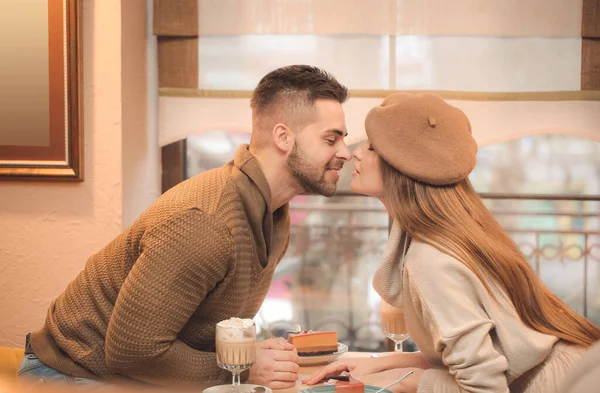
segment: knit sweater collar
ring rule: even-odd
[[[376,291],[387,303],[398,308],[402,307],[402,292],[403,282],[402,278],[403,270],[410,241],[402,230],[400,224],[394,219],[388,239],[387,245],[381,261],[373,278],[373,286]]]
[[[262,195],[268,207],[269,212],[271,209],[271,194],[270,187],[258,160],[249,150],[249,146],[246,144],[242,144],[237,148],[234,159],[234,165],[237,167],[251,179]]]
[[[254,237],[257,253],[262,266],[266,266],[272,255],[278,260],[286,245],[289,238],[290,229],[289,210],[289,204],[285,204],[274,212],[272,211],[270,186],[257,158],[249,152],[248,145],[244,144],[238,147],[233,162],[234,166],[242,173],[234,177],[234,183],[241,197]]]

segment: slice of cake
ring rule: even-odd
[[[289,333],[288,340],[295,348],[300,356],[332,354],[338,350],[338,339],[337,332],[333,331],[314,332],[310,331],[308,332],[304,332],[297,334]]]
[[[337,381],[334,386],[335,386],[335,393],[365,393],[364,383],[355,379],[351,379],[350,381]]]

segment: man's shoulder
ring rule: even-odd
[[[247,226],[247,219],[243,198],[236,185],[235,168],[228,164],[222,167],[208,170],[192,177],[174,186],[159,197],[140,217],[140,221],[145,223],[144,227],[152,226],[188,210],[196,210],[200,211],[229,228],[243,226]]]
[[[211,216],[217,215],[223,196],[231,186],[231,177],[224,168],[216,168],[201,173],[183,181],[165,192],[154,201],[140,216],[136,221],[137,225],[147,229],[178,215],[191,210],[197,210],[202,212]]]
[[[219,208],[223,195],[231,186],[231,172],[225,167],[208,170],[192,177],[178,184],[163,194],[159,199],[165,207],[171,207],[186,210],[186,209],[195,208],[210,214],[214,213]]]

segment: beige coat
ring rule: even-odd
[[[597,393],[600,389],[600,340],[587,351],[583,355],[580,360],[575,363],[562,384],[558,392],[565,393]]]
[[[433,367],[422,374],[418,392],[541,392],[548,393],[555,392],[570,366],[580,355],[581,350],[558,342],[558,338],[532,330],[521,322],[515,309],[499,288],[493,287],[494,294],[502,301],[500,305],[495,302],[479,279],[463,264],[454,258],[429,245],[413,241],[402,259],[404,244],[399,225],[393,225],[387,249],[374,281],[374,286],[386,301],[403,307],[409,332],[425,358]],[[547,362],[553,363],[550,367],[544,367]]]

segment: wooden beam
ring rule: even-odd
[[[154,0],[154,23],[153,27],[154,33],[157,37],[158,67],[158,80],[159,88],[171,87],[184,88],[198,88],[198,38],[196,37],[198,29],[198,0]],[[186,179],[186,141],[182,140],[162,147],[161,151],[162,175],[162,193]]]
[[[189,88],[198,86],[198,47],[197,38],[169,37],[158,37],[158,59],[159,87],[170,87],[175,86]],[[175,185],[186,179],[186,141],[182,140],[165,146],[161,148],[162,178],[162,192],[166,191]]]
[[[198,36],[198,0],[154,0],[154,19],[153,30],[155,35],[160,36]]]
[[[600,90],[600,0],[583,0],[582,7],[582,49],[581,72],[581,90]]]
[[[595,90],[600,91],[600,38],[582,38],[582,59],[581,82],[581,90]]]
[[[158,61],[159,87],[198,88],[198,38],[189,37],[158,37]]]
[[[600,38],[600,0],[583,0],[582,7],[582,37],[591,38]]]
[[[186,179],[186,140],[182,140],[162,147],[161,151],[162,179],[162,193],[163,193]]]
[[[419,93],[429,93],[437,95],[448,100],[475,101],[513,101],[517,102],[522,101],[600,101],[600,91],[543,91],[537,92],[533,91],[523,92],[492,92],[470,91],[432,90],[409,90],[375,89],[363,90],[349,89],[349,98],[385,98],[391,94],[400,92]],[[250,99],[252,95],[252,90],[221,90],[189,88],[159,88],[159,97],[166,97],[223,98],[235,98]]]

